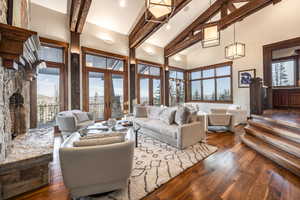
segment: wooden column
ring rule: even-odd
[[[70,46],[71,56],[71,65],[70,63],[71,69],[71,109],[80,109],[80,99],[81,95],[80,90],[80,33],[72,32],[71,33],[71,42]]]
[[[264,95],[263,86],[263,82],[261,78],[253,78],[250,85],[250,113],[253,114],[259,115],[263,114],[264,104]]]
[[[164,76],[164,88],[163,86],[164,90],[164,104],[165,106],[169,106],[169,59],[170,58],[166,57],[164,59],[164,70],[163,68]]]
[[[30,82],[30,125],[29,123],[30,128],[36,128],[37,126],[37,80],[35,79]]]
[[[136,49],[134,48],[130,48],[129,57],[129,91],[130,91],[129,102],[130,107],[129,108],[130,113],[134,112],[133,111],[133,106],[137,101],[136,96],[137,98],[136,91],[136,57],[135,52],[136,54]]]

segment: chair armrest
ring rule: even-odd
[[[60,148],[59,153],[60,161],[63,178],[65,185],[69,188],[77,188],[83,186],[117,181],[127,179],[129,178],[132,169],[133,163],[134,141],[125,141],[127,142],[113,144],[109,145],[102,145],[86,147]]]
[[[198,122],[188,123],[190,124],[185,124],[179,127],[180,131],[179,130],[180,135],[178,136],[177,141],[180,147],[183,149],[200,141],[205,141],[206,139],[205,123],[203,120],[202,122],[196,121]]]
[[[88,116],[91,121],[95,121],[95,114],[92,112],[87,112],[87,114]]]
[[[234,115],[233,124],[236,125],[247,123],[247,110],[228,110],[227,113],[232,115],[233,117]]]

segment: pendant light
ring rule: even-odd
[[[225,47],[225,58],[231,60],[239,59],[240,58],[245,57],[245,45],[244,43],[236,42],[236,36],[235,23],[234,25],[234,42],[231,44]]]
[[[202,28],[202,47],[205,48],[217,46],[221,45],[220,44],[220,33],[218,29],[218,23],[214,22],[209,22],[210,23],[206,23]],[[210,7],[211,5],[211,0],[210,1]],[[211,17],[210,20],[211,21]]]
[[[148,21],[158,23],[164,23],[168,22],[173,13],[174,9],[174,1],[176,0],[146,0],[146,8],[145,17],[146,21]],[[153,19],[152,17],[153,15]]]

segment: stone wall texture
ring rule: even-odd
[[[7,16],[7,0],[0,0],[0,21],[1,23],[5,23],[6,24],[7,22],[7,18],[6,20]]]
[[[30,100],[30,85],[28,81],[24,81],[23,76],[23,72],[19,71],[9,70],[3,67],[2,66],[2,62],[0,58],[0,161],[3,161],[9,153],[11,149],[11,142],[12,138],[11,131],[11,125],[12,127],[9,106],[9,99],[14,93],[18,91],[21,93],[25,100],[24,105],[26,110],[28,114],[26,117],[26,123],[27,129],[29,126]]]

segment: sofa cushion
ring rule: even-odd
[[[212,114],[226,114],[227,113],[227,109],[217,108],[212,108],[211,111]]]
[[[88,121],[90,120],[88,114],[85,112],[74,112],[73,114],[77,121],[79,123],[83,122]]]
[[[147,109],[147,115],[149,119],[155,119],[159,120],[160,118],[160,113],[165,109],[160,107],[154,106],[148,106]]]
[[[150,120],[147,118],[137,118],[139,119],[135,119],[135,122],[139,124],[142,128],[148,129],[155,132],[159,133],[163,135],[166,135],[175,139],[177,139],[178,134],[180,126],[179,128],[179,126],[175,124],[169,125],[165,123],[160,120]]]
[[[183,106],[178,106],[175,116],[175,123],[179,124],[177,125],[182,125],[188,123],[188,117],[190,114],[189,109],[187,107]]]
[[[232,104],[234,105],[229,105],[228,108],[230,110],[239,110],[242,108],[238,105],[236,105]]]
[[[147,107],[142,105],[137,105],[135,106],[134,107],[134,113],[133,113],[135,117],[142,118],[147,117]]]
[[[73,143],[73,146],[76,147],[93,146],[100,145],[106,145],[111,144],[124,142],[124,137],[107,137],[105,138],[91,139],[76,141]]]
[[[176,110],[175,108],[166,108],[161,112],[160,117],[159,119],[165,123],[169,125],[173,124],[174,123]]]

